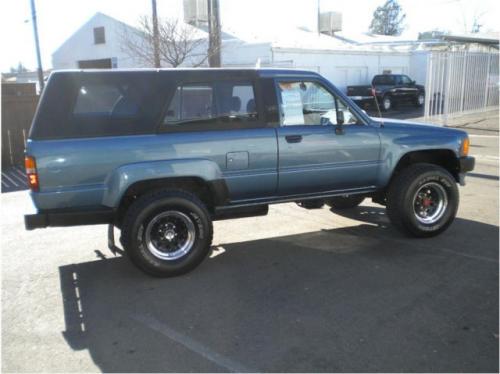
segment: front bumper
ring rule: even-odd
[[[466,173],[473,170],[475,166],[475,158],[470,156],[459,157],[459,174],[458,172],[459,182],[461,186],[465,186],[465,177]]]
[[[470,156],[464,156],[466,157],[462,157],[459,159],[459,163],[460,173],[465,173],[473,170],[475,165],[475,158]]]

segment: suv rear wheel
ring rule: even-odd
[[[184,191],[176,190],[163,190],[144,195],[132,204],[125,215],[122,228],[122,243],[128,256],[134,264],[144,271],[154,276],[165,277],[183,274],[197,267],[209,252],[213,234],[213,229],[210,215],[205,206],[195,195]]]
[[[411,236],[420,237],[429,237],[437,235],[447,229],[455,218],[459,202],[459,194],[454,177],[446,170],[436,165],[420,163],[412,165],[400,172],[394,179],[389,187],[386,206],[389,219],[398,229]]]

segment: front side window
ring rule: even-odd
[[[303,82],[278,82],[278,89],[281,101],[281,123],[283,126],[306,125],[316,125],[337,124],[339,116],[336,114],[340,111],[343,112],[344,120],[344,124],[354,124],[359,122],[351,111],[349,107],[344,104],[335,96],[322,86],[316,82]]]
[[[410,85],[412,82],[410,78],[408,76],[402,75],[401,77],[401,81],[403,85]]]

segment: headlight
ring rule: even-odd
[[[465,137],[462,141],[462,143],[460,149],[460,155],[463,156],[467,156],[469,152],[470,145],[470,141],[468,137]]]

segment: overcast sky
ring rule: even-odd
[[[151,12],[151,0],[36,0],[41,49],[44,68],[51,68],[51,53],[95,13],[99,11],[130,24],[136,23],[138,16]],[[500,1],[496,0],[399,0],[407,16],[405,34],[410,37],[416,37],[420,31],[439,29],[460,33],[464,32],[464,21],[470,30],[474,14],[478,16],[483,27],[482,31],[499,31]],[[316,28],[317,10],[317,0],[220,0],[222,25],[232,30],[243,28],[257,32],[263,24],[278,29],[287,27],[302,26],[312,29]],[[0,59],[0,70],[5,71],[21,62],[30,69],[35,69],[36,63],[29,0],[2,0],[0,12],[0,33],[2,40],[2,51]],[[351,33],[355,33],[367,31],[373,12],[385,0],[321,0],[321,11],[335,10],[343,13],[343,31]],[[182,0],[157,0],[159,16],[182,16]]]

